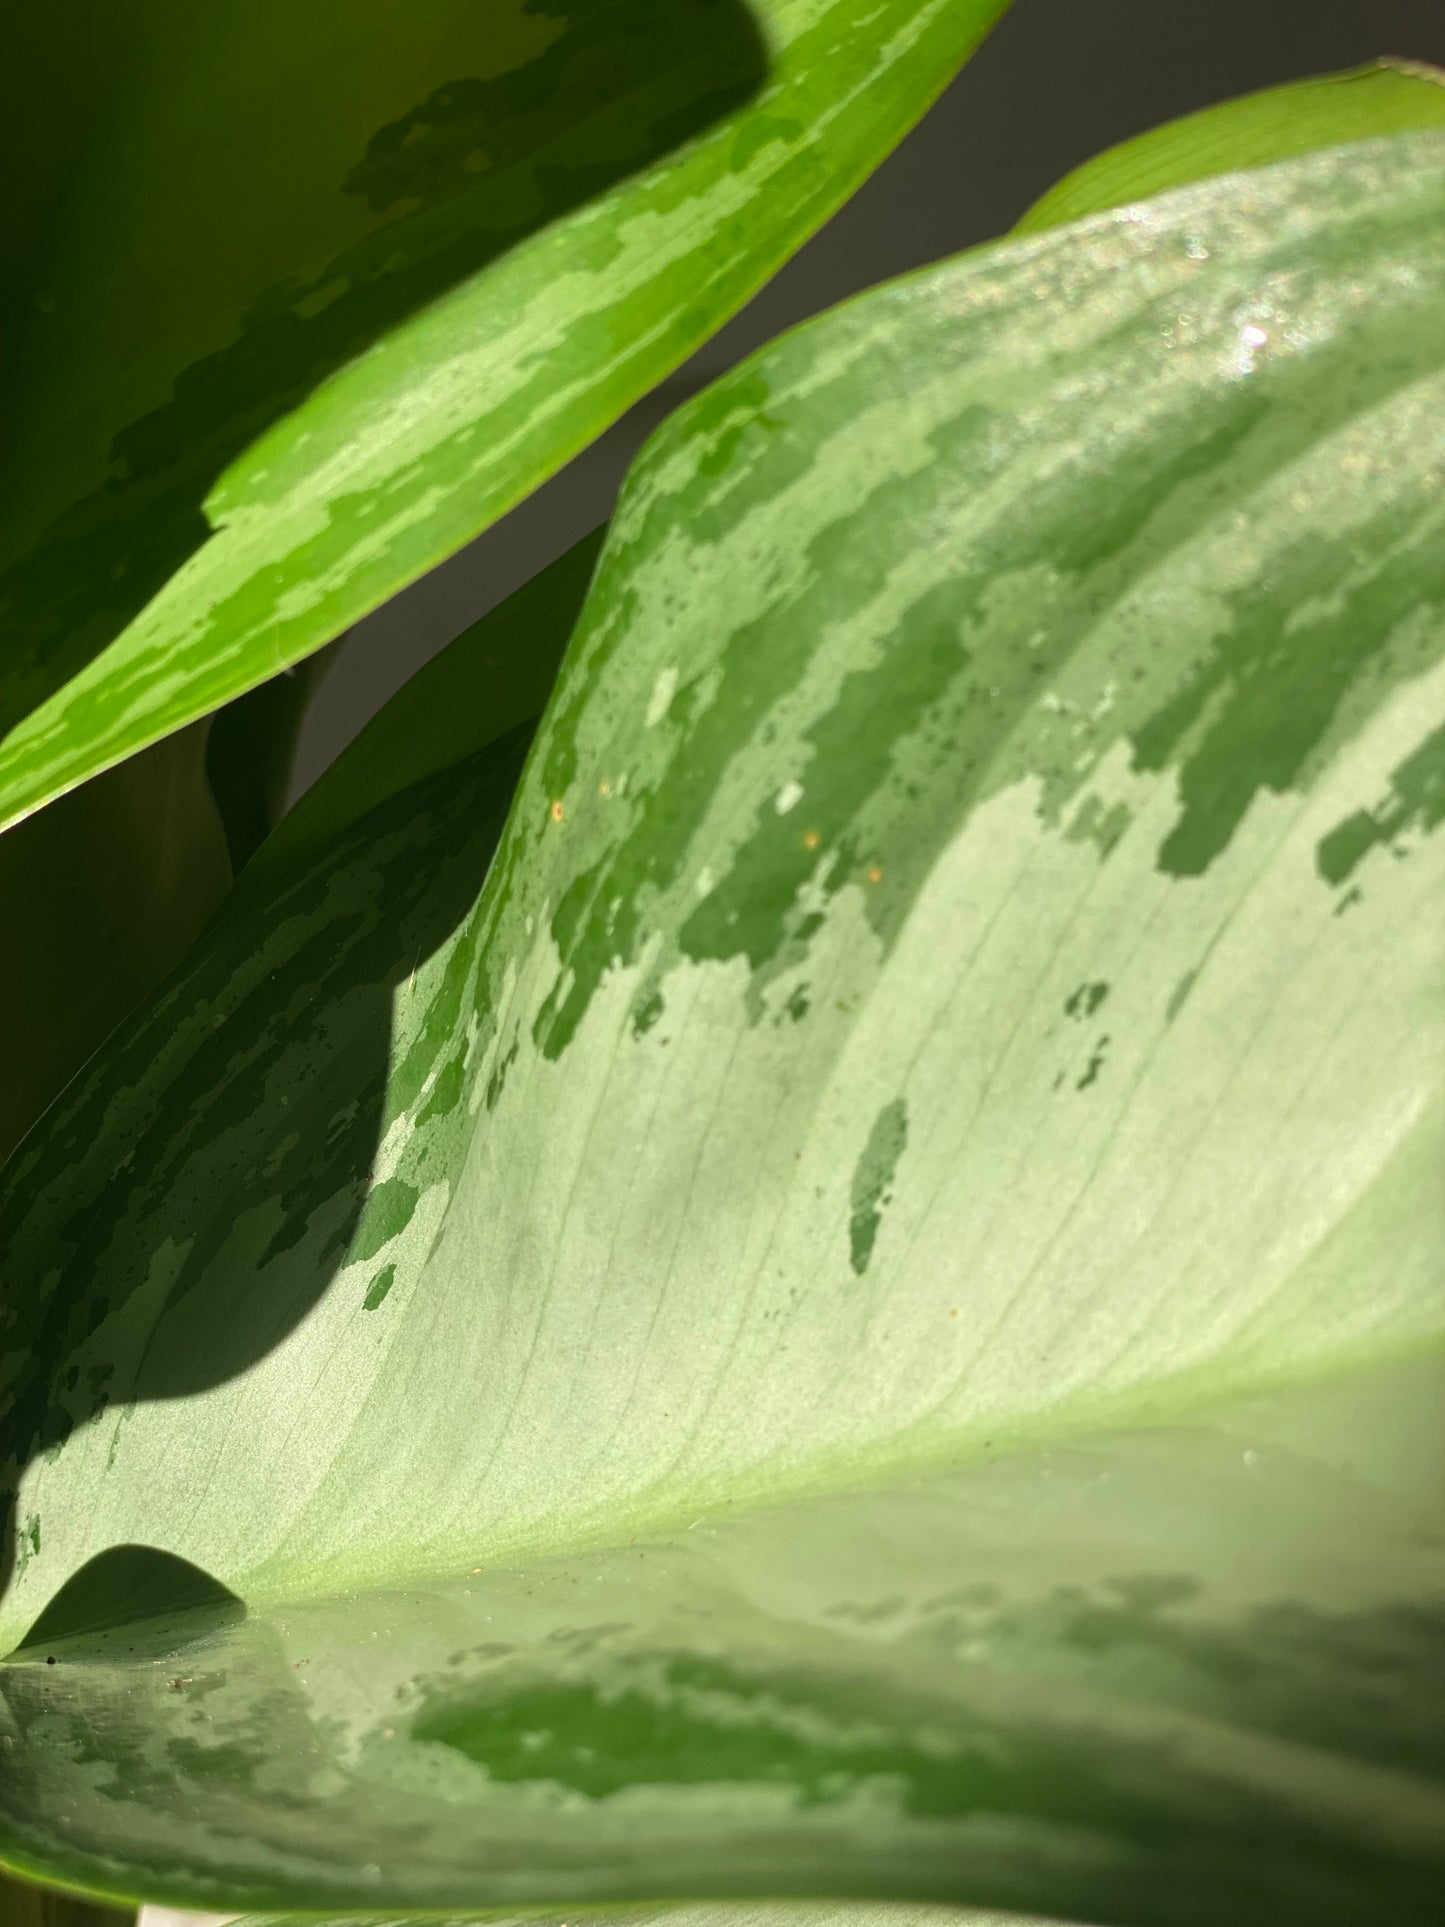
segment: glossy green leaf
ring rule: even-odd
[[[4,1435],[18,1472],[0,1853],[111,1887],[206,1905],[484,1909],[788,1895],[979,1904],[1154,1927],[1322,1927],[1427,1915],[1444,1875],[1438,1454],[1445,1394],[1438,1174],[1445,1133],[1440,744],[1445,738],[1445,138],[1417,135],[1299,161],[964,259],[859,299],[772,347],[671,418],[631,475],[495,859],[513,742],[439,768],[270,880],[81,1078],[4,1175]]]
[[[1226,172],[1263,166],[1324,148],[1419,129],[1445,127],[1445,71],[1421,62],[1383,59],[1341,73],[1319,76],[1242,96],[1167,123],[1101,153],[1068,174],[1027,211],[1013,231],[1019,234],[1041,231]]]
[[[280,0],[186,15],[148,0],[77,40],[72,7],[30,10],[15,71],[28,95],[8,127],[11,175],[28,183],[6,229],[16,324],[6,375],[15,392],[6,456],[25,477],[0,531],[6,669],[0,691],[0,824],[299,660],[487,525],[587,442],[721,323],[852,190],[946,83],[1005,0],[494,0],[365,1],[345,17]]]
[[[245,901],[311,854],[319,853],[381,803],[541,716],[592,576],[605,529],[589,534],[465,632],[413,675],[278,824],[244,880]]]

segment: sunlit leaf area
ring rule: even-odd
[[[1312,1927],[1425,1926],[1445,1892],[1445,153],[1443,33],[1327,73],[1306,64],[1084,145],[980,234],[759,322],[847,234],[940,116],[1046,59],[1048,10],[1001,0],[257,0],[246,8],[58,4],[10,22],[0,712],[0,1927],[151,1927],[203,1913],[264,1927]],[[479,554],[504,558],[536,502],[546,552],[427,641],[422,598]],[[313,752],[377,612],[417,640],[335,754]],[[589,451],[615,449],[621,479],[582,499]],[[934,170],[927,191],[966,210],[975,179]]]

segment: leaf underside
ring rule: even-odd
[[[0,1208],[6,1445],[16,1473],[16,1571],[5,1605],[3,1853],[93,1886],[207,1905],[482,1908],[793,1896],[993,1906],[1159,1927],[1426,1917],[1442,1875],[1440,1444],[1444,1398],[1438,1174],[1445,1139],[1442,887],[1445,139],[1425,133],[1298,161],[954,262],[858,299],[771,347],[671,418],[633,470],[505,825],[524,730],[437,769],[266,879],[55,1108],[8,1169]],[[118,1570],[138,1604],[106,1623]]]

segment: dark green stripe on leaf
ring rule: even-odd
[[[849,1223],[850,1264],[859,1277],[868,1269],[884,1209],[890,1201],[898,1164],[908,1140],[907,1106],[901,1097],[882,1108],[875,1120],[853,1175],[850,1191],[851,1213]]]

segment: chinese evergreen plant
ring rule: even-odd
[[[0,1910],[18,1927],[118,1920],[139,1901],[340,1921],[514,1916],[739,1927],[978,1925],[992,1908],[1136,1927],[1329,1927],[1431,1918],[1445,1885],[1441,1211],[1445,1086],[1445,86],[1400,60],[1215,107],[1110,152],[1058,185],[1007,239],[868,291],[782,337],[677,408],[637,457],[611,519],[425,666],[284,816],[291,751],[321,651],[349,625],[503,514],[682,361],[832,212],[946,85],[1003,0],[425,0],[181,9],[141,4],[28,15],[6,211],[12,404],[0,562],[9,638],[0,690],[0,871],[9,1071],[0,1100],[0,1440],[8,1520],[0,1553]]]

